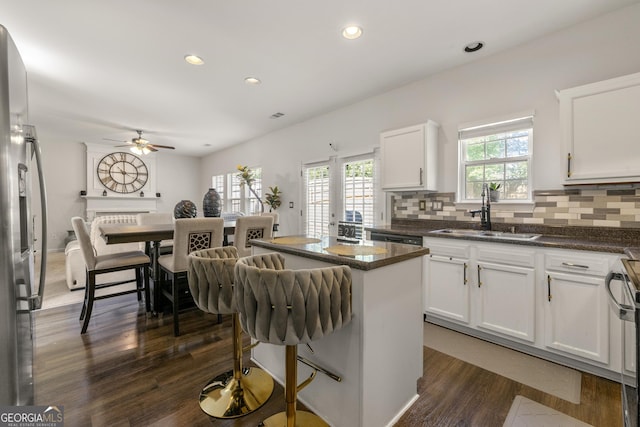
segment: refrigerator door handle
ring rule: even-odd
[[[35,126],[29,125],[23,125],[23,132],[25,141],[31,143],[32,147],[32,158],[35,154],[40,193],[41,211],[41,258],[40,273],[37,297],[31,304],[34,309],[41,308],[43,297],[46,275],[47,253],[47,236],[48,232],[47,221],[47,202],[45,181],[42,166],[40,146],[36,136]]]

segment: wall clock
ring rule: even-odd
[[[124,152],[114,152],[103,157],[99,162],[97,168],[97,174],[100,181],[105,187],[112,191],[119,193],[132,193],[137,191],[144,187],[148,179],[148,170],[146,164],[138,157],[132,154]]]

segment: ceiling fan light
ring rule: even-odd
[[[151,151],[150,149],[145,146],[141,149],[142,153],[143,154],[145,155],[150,153]]]
[[[141,155],[143,154],[143,150],[140,147],[136,146],[132,146],[131,148],[130,146],[130,151],[134,153],[134,154]]]

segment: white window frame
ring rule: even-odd
[[[218,175],[213,175],[211,179],[213,188],[219,187],[224,189],[221,191],[217,190],[221,197],[222,212],[242,212],[248,215],[262,212],[255,197],[249,190],[246,185],[240,186],[239,178],[237,177],[238,171],[236,171]],[[262,167],[250,167],[250,169],[256,173],[257,177],[253,184],[253,188],[262,200]],[[222,178],[222,186],[220,184]]]
[[[492,119],[459,125],[458,133],[458,186],[457,203],[481,203],[481,198],[466,198],[466,165],[485,165],[510,163],[516,161],[527,161],[527,198],[521,199],[501,199],[501,205],[507,204],[533,204],[533,141],[533,134],[534,112],[528,111]],[[464,141],[469,138],[490,135],[516,129],[529,129],[528,142],[528,154],[523,156],[493,159],[488,159],[480,161],[466,161],[465,156],[465,150]]]

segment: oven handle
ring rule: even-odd
[[[613,310],[618,318],[625,321],[635,322],[634,315],[635,307],[629,305],[623,304],[617,301],[610,288],[612,279],[619,280],[623,282],[623,286],[627,286],[624,283],[624,278],[622,274],[611,271],[607,275],[605,279],[605,287],[608,294],[609,298],[610,305]]]

